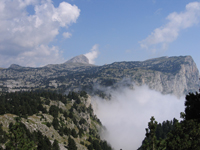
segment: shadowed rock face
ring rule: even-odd
[[[87,57],[83,55],[79,55],[75,57],[74,57],[71,59],[65,62],[66,63],[78,63],[89,64],[89,61]]]
[[[95,66],[88,63],[88,59],[83,55],[79,55],[62,64],[48,65],[44,67],[38,68],[16,67],[11,67],[7,69],[0,69],[0,89],[3,91],[14,91],[36,89],[40,88],[45,89],[45,88],[54,89],[64,92],[68,90],[85,90],[91,92],[95,91],[94,85],[109,86],[114,89],[122,84],[128,86],[133,82],[137,85],[142,85],[146,84],[152,89],[159,91],[164,94],[173,94],[177,96],[185,95],[189,92],[193,92],[198,91],[199,87],[199,72],[194,61],[191,56],[167,57],[163,57],[141,61],[115,62],[111,64],[100,66]],[[125,81],[122,79],[130,79],[123,83],[121,82]]]

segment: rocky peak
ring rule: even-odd
[[[12,66],[11,64],[9,68],[12,69],[21,69],[22,67],[21,66],[16,64],[12,64]]]
[[[89,62],[88,58],[84,55],[79,55],[75,57],[74,57],[64,63],[78,63],[89,64]]]

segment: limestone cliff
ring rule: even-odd
[[[44,67],[37,68],[17,67],[11,67],[7,69],[0,69],[0,91],[13,91],[41,89],[53,89],[63,93],[69,90],[79,91],[80,90],[85,90],[89,92],[95,92],[94,85],[99,84],[97,85],[115,87],[118,83],[123,81],[123,79],[130,79],[130,82],[134,82],[135,84],[140,85],[147,84],[150,88],[161,92],[164,94],[173,94],[179,96],[187,94],[189,92],[194,92],[199,90],[199,72],[194,61],[191,56],[167,57],[163,57],[141,61],[115,62],[111,64],[100,66],[96,66],[90,65],[85,57],[81,55],[80,57],[75,57],[72,61],[61,64],[53,65],[48,65]],[[125,83],[128,85],[129,83]]]
[[[199,85],[199,72],[194,61],[193,60],[191,56],[187,56],[185,57],[174,57],[166,58],[168,57],[158,59],[156,60],[148,60],[143,63],[145,64],[146,62],[146,67],[137,71],[136,73],[131,76],[134,82],[140,85],[142,84],[146,84],[152,89],[154,89],[163,93],[164,94],[169,94],[171,93],[175,95],[180,96],[188,93],[189,92],[193,92],[198,91]],[[140,75],[139,79],[136,78]]]

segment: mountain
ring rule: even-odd
[[[41,150],[44,149],[51,150],[55,150],[55,146],[60,147],[61,150],[73,149],[84,150],[91,149],[108,150],[112,150],[105,140],[100,139],[100,135],[99,132],[105,130],[100,121],[93,112],[90,97],[83,91],[79,93],[72,92],[67,95],[63,95],[52,92],[38,91],[36,92],[24,92],[8,93],[0,95],[0,115],[0,149],[33,149],[33,148]]]
[[[11,64],[9,68],[12,69],[21,69],[22,67],[21,66],[16,64],[12,64],[12,66]]]
[[[136,85],[142,85],[146,84],[152,89],[156,90],[164,94],[173,94],[177,96],[185,95],[189,92],[193,92],[198,91],[199,87],[199,72],[194,61],[191,56],[167,57],[163,57],[151,59],[144,61],[115,62],[111,64],[100,66],[96,66],[86,63],[88,61],[82,54],[62,64],[50,65],[43,67],[38,68],[16,67],[11,67],[7,69],[0,69],[0,90],[12,92],[13,91],[27,90],[42,89],[51,89],[56,90],[62,93],[73,90],[74,91],[85,90],[91,93],[96,93],[100,94],[105,91],[98,90],[100,89],[95,89],[95,85],[116,88],[122,85],[128,86],[132,86],[132,82]]]
[[[79,55],[75,57],[74,57],[62,64],[50,64],[44,67],[51,69],[59,70],[63,71],[61,70],[68,70],[73,71],[77,70],[81,71],[79,70],[84,70],[89,67],[93,66],[95,65],[89,64],[89,61],[87,57],[83,55]]]
[[[75,57],[74,57],[71,59],[65,62],[66,63],[78,63],[89,64],[89,62],[88,58],[84,55],[79,55]]]

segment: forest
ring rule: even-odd
[[[28,92],[1,93],[0,98],[0,115],[13,114],[18,116],[14,118],[15,122],[10,122],[8,130],[6,130],[1,123],[0,126],[0,150],[7,149],[5,150],[19,149],[19,150],[23,149],[27,150],[31,149],[46,150],[47,148],[50,150],[56,150],[60,149],[59,145],[60,141],[52,137],[51,139],[41,132],[40,130],[30,131],[22,121],[23,119],[27,119],[31,116],[36,115],[40,116],[40,119],[46,120],[45,114],[51,115],[53,118],[51,123],[47,121],[43,122],[48,128],[53,127],[61,137],[68,137],[64,143],[66,148],[69,150],[74,150],[78,149],[75,139],[88,135],[86,141],[80,141],[89,150],[112,150],[112,147],[107,142],[100,139],[98,132],[94,129],[90,128],[88,132],[81,126],[87,125],[87,120],[83,118],[77,118],[75,113],[87,112],[94,121],[101,125],[100,120],[94,115],[92,106],[86,107],[83,103],[83,98],[87,99],[88,95],[85,91],[77,92],[71,92],[67,95],[59,94],[55,92],[45,91],[30,91]],[[197,93],[189,93],[185,99],[185,108],[184,112],[179,112],[182,119],[181,122],[174,118],[172,121],[167,120],[159,124],[153,116],[150,118],[144,139],[141,146],[137,149],[140,150],[199,150],[200,148],[200,94],[196,92]],[[51,105],[52,101],[61,102],[69,109],[64,110],[56,105]],[[75,127],[70,129],[66,122],[72,122]],[[72,106],[72,100],[74,101]]]
[[[190,93],[186,95],[185,102],[185,108],[184,112],[180,112],[180,117],[183,119],[179,122],[175,117],[172,121],[164,121],[162,124],[157,122],[153,116],[151,117],[149,122],[148,123],[148,128],[144,129],[146,130],[145,138],[143,141],[141,147],[137,149],[140,150],[199,150],[200,148],[200,94],[196,92],[197,93]]]
[[[91,128],[88,122],[82,117],[77,117],[77,113],[80,116],[80,113],[85,112],[85,114],[89,114],[91,120],[93,120],[93,127],[95,122],[101,126],[100,120],[94,115],[91,105],[87,108],[82,101],[85,97],[87,99],[88,95],[85,91],[75,92],[70,92],[66,95],[59,94],[55,92],[45,91],[37,91],[33,92],[25,92],[3,93],[0,96],[0,115],[13,114],[18,117],[14,117],[14,121],[9,123],[9,127],[7,131],[4,126],[0,123],[0,150],[6,149],[7,150],[36,150],[34,149],[43,150],[60,150],[59,144],[61,141],[57,140],[53,134],[50,138],[43,133],[37,129],[31,132],[25,124],[31,122],[29,117],[34,115],[39,117],[43,124],[50,128],[54,128],[63,139],[67,139],[63,143],[68,150],[77,150],[77,139],[79,139],[79,142],[89,150],[110,150],[112,149],[106,141],[100,139],[99,133],[95,128]],[[67,109],[63,109],[56,105],[52,105],[53,101],[58,103],[59,105],[59,101],[63,103]],[[46,115],[52,116],[52,122],[47,121]]]

